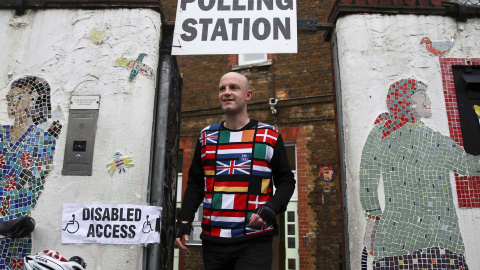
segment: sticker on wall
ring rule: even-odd
[[[374,269],[392,270],[397,269],[454,269],[467,268],[464,255],[465,249],[453,200],[450,176],[450,171],[464,175],[476,175],[480,173],[479,158],[465,153],[463,148],[455,143],[453,139],[425,125],[420,119],[432,117],[431,103],[426,84],[414,79],[402,79],[390,85],[387,96],[387,105],[388,111],[379,115],[365,143],[362,153],[359,175],[359,194],[367,224],[364,238],[366,255],[373,256]],[[383,179],[383,193],[378,191],[380,179]],[[385,204],[381,207],[381,198]]]
[[[124,172],[125,174],[125,168],[134,166],[133,159],[134,158],[129,157],[125,157],[118,151],[113,154],[114,161],[106,165],[108,168],[108,172],[112,175],[117,171],[120,173]]]
[[[436,41],[432,42],[429,37],[423,37],[420,44],[424,44],[427,50],[431,53],[437,56],[443,56],[454,46],[455,38],[455,34],[447,40],[441,41]]]
[[[110,35],[111,25],[107,24],[103,27],[95,28],[94,27],[91,31],[89,35],[89,39],[93,41],[96,45],[100,45],[104,43],[104,41],[108,39],[109,35]]]
[[[118,58],[115,63],[116,65],[120,66],[124,66],[130,69],[131,69],[129,80],[131,82],[134,80],[138,73],[139,73],[153,80],[155,80],[155,74],[152,68],[143,63],[143,59],[148,54],[142,53],[140,53],[136,60],[128,60],[124,58]]]
[[[8,117],[14,120],[12,125],[0,125],[0,179],[5,180],[0,182],[0,221],[7,221],[31,215],[31,210],[35,206],[50,172],[53,168],[53,159],[55,155],[56,141],[61,130],[62,126],[59,122],[51,120],[50,86],[48,82],[40,77],[26,76],[13,81],[6,96]],[[30,254],[32,247],[32,239],[30,235],[22,238],[6,238],[0,239],[0,249],[3,255],[0,261],[0,269],[20,269],[22,258]]]
[[[62,215],[62,244],[94,243],[101,244],[137,244],[160,243],[160,231],[162,207],[155,206],[141,205],[111,204],[88,204],[84,205],[76,204],[64,204]]]
[[[322,180],[329,181],[333,180],[334,175],[334,171],[332,167],[320,167],[318,177],[320,177],[324,179]]]

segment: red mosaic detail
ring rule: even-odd
[[[463,138],[460,125],[460,121],[457,104],[452,65],[466,65],[466,58],[439,58],[442,73],[442,77],[445,100],[450,134],[450,136],[458,145],[463,146]],[[455,174],[459,207],[480,207],[480,177],[468,177]],[[480,65],[480,58],[472,58],[470,60],[472,65]]]
[[[28,154],[22,153],[21,161],[23,166],[26,167],[31,167],[31,165],[33,162],[31,156],[31,155],[29,152]]]
[[[15,189],[15,188],[17,184],[14,180],[8,180],[6,183],[5,190],[6,188],[7,192],[9,192]]]
[[[19,259],[13,259],[13,265],[12,269],[22,269],[24,265],[21,258]]]
[[[0,208],[0,214],[2,214],[4,216],[10,213],[9,211],[10,205],[10,200],[9,202],[10,196],[7,196],[5,199],[4,197]]]
[[[413,79],[404,79],[393,83],[395,84],[390,85],[389,90],[386,101],[389,112],[383,113],[378,116],[374,124],[376,124],[382,121],[385,121],[382,131],[382,139],[388,136],[393,132],[409,122],[414,124],[415,119],[413,114],[410,109],[410,98],[417,85],[417,81]]]

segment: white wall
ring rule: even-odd
[[[62,207],[63,203],[146,204],[155,86],[155,82],[139,73],[132,83],[128,81],[131,70],[114,64],[119,56],[134,61],[141,52],[147,54],[143,61],[155,70],[158,64],[161,20],[159,12],[147,9],[118,10],[49,10],[27,11],[25,15],[17,16],[11,10],[0,10],[0,98],[0,124],[12,124],[6,113],[6,94],[12,80],[27,75],[34,75],[44,78],[51,86],[52,110],[60,105],[64,113],[63,128],[57,143],[53,169],[46,181],[45,187],[32,214],[37,223],[33,236],[32,254],[47,249],[55,249],[68,258],[74,255],[82,256],[88,264],[88,269],[141,269],[142,263],[143,246],[117,245],[61,245],[61,224]],[[61,174],[67,129],[71,95],[101,95],[92,176],[65,176]],[[109,176],[106,165],[112,161],[115,150],[134,159],[135,166],[127,169],[126,173]],[[108,38],[99,46],[88,38],[93,28],[102,29],[106,24],[111,25]]]
[[[359,197],[359,176],[360,160],[364,144],[377,116],[381,113],[387,111],[386,98],[389,85],[400,79],[413,78],[425,82],[428,86],[428,93],[432,102],[432,117],[420,119],[428,126],[444,134],[449,135],[439,58],[429,53],[420,42],[423,37],[428,36],[432,40],[445,40],[456,32],[455,46],[444,56],[459,58],[469,57],[474,58],[480,57],[480,19],[469,20],[465,23],[457,22],[451,18],[435,16],[399,15],[362,15],[346,16],[339,19],[336,25],[341,84],[342,109],[345,139],[346,175],[346,195],[348,199],[348,225],[351,269],[360,269],[361,253],[364,246],[363,240],[366,223]],[[480,269],[480,236],[477,229],[480,225],[480,208],[458,208],[455,189],[454,198],[457,208],[461,232],[465,243],[467,263],[471,269]],[[453,188],[455,182],[451,180]]]

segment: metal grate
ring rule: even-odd
[[[448,0],[448,2],[463,4],[468,5],[475,5],[480,6],[480,0]]]

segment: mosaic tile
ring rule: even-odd
[[[391,257],[379,260],[374,262],[373,270],[407,269],[417,270],[432,269],[442,270],[453,269],[457,270],[462,269],[466,270],[469,268],[466,264],[464,256],[455,253],[448,250],[437,247],[433,247],[431,248],[426,248],[404,255]]]
[[[432,42],[429,37],[423,37],[421,40],[421,44],[424,44],[425,48],[431,53],[436,56],[443,56],[454,46],[455,40],[455,34],[454,36],[449,38],[448,40],[442,41],[436,41]]]
[[[144,53],[140,53],[136,60],[130,60],[130,61],[124,58],[119,58],[116,60],[115,64],[119,66],[124,66],[130,69],[132,69],[129,78],[130,83],[134,80],[138,73],[139,73],[153,80],[155,80],[155,74],[152,68],[143,63],[142,64],[143,58],[147,55]]]
[[[32,76],[26,76],[13,82],[6,97],[8,103],[7,110],[9,117],[14,119],[14,124],[10,126],[0,126],[0,179],[6,179],[0,185],[0,222],[30,215],[32,209],[35,205],[45,183],[45,179],[53,167],[53,158],[55,150],[56,139],[60,133],[62,126],[57,120],[50,124],[50,128],[46,130],[39,127],[49,123],[51,116],[50,93],[50,86],[45,80]],[[0,269],[21,269],[23,266],[21,261],[23,257],[31,253],[31,236],[23,238],[13,239],[0,239],[0,248],[4,259],[0,260]]]
[[[452,66],[455,65],[466,65],[467,58],[440,58],[440,64],[443,80],[443,85],[448,121],[450,136],[458,145],[463,146],[463,139],[461,130],[454,82]],[[462,176],[455,174],[458,202],[459,207],[480,207],[480,177]],[[480,65],[480,58],[469,59],[472,65]]]
[[[103,27],[93,28],[90,33],[88,38],[93,41],[96,45],[100,45],[103,44],[106,39],[108,39],[111,29],[111,25],[107,24]]]
[[[119,151],[115,152],[113,158],[114,158],[113,162],[109,163],[106,166],[108,167],[108,171],[112,176],[117,170],[119,173],[124,172],[125,174],[125,168],[134,166],[132,157],[124,157]]]
[[[360,198],[365,212],[368,217],[365,238],[366,250],[374,256],[375,269],[443,269],[431,267],[443,265],[440,255],[435,257],[429,255],[437,247],[454,254],[450,258],[457,261],[465,251],[458,224],[449,178],[449,170],[462,175],[468,175],[479,170],[478,159],[465,153],[464,149],[451,138],[431,129],[418,120],[431,116],[427,86],[422,82],[412,79],[403,79],[390,86],[387,101],[388,113],[383,113],[377,118],[364,146],[361,159],[360,178]],[[378,195],[379,177],[383,177],[385,206],[382,212]],[[427,254],[431,260],[427,262],[420,257],[408,257],[418,251]]]

